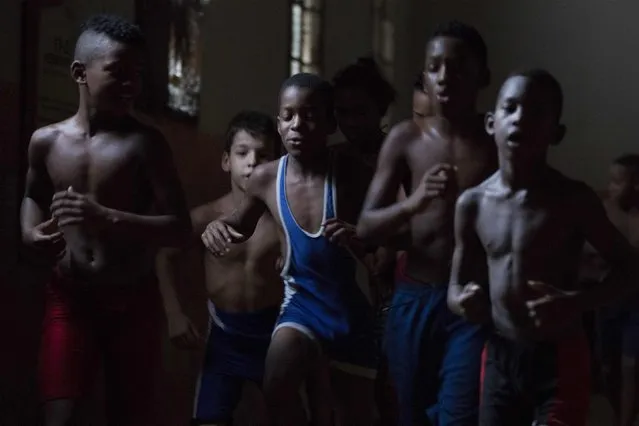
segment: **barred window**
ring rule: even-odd
[[[168,91],[168,107],[173,110],[191,116],[195,117],[199,114],[201,78],[201,50],[200,25],[204,7],[211,0],[171,0],[171,20],[169,44],[168,70],[169,74]]]
[[[394,24],[390,15],[391,1],[387,0],[373,0],[373,43],[375,55],[375,59],[382,69],[387,79],[392,82],[393,80],[393,70],[395,50],[394,41]]]
[[[322,0],[292,0],[291,5],[291,35],[290,58],[290,73],[291,75],[301,72],[306,72],[320,74],[322,71],[322,55],[323,45],[322,41],[323,9]]]

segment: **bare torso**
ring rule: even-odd
[[[579,324],[568,324],[566,328],[557,328],[553,330],[536,330],[528,314],[527,301],[540,298],[541,294],[529,285],[529,281],[540,281],[562,290],[575,290],[578,284],[578,273],[585,240],[576,220],[576,200],[585,190],[585,185],[567,178],[553,170],[549,170],[545,182],[534,190],[510,192],[505,189],[498,172],[472,191],[476,210],[476,232],[487,256],[493,321],[498,332],[512,339],[545,339],[561,336],[578,328]]]
[[[204,261],[207,291],[210,299],[218,308],[230,312],[248,312],[279,305],[282,301],[283,287],[277,266],[277,261],[280,254],[280,238],[277,225],[272,216],[267,212],[260,219],[253,235],[244,243],[232,245],[228,254],[223,257],[215,257],[208,250],[204,250]],[[236,208],[230,194],[206,206],[213,212],[207,219],[211,221],[222,215],[230,213]]]
[[[451,260],[454,247],[453,225],[455,204],[457,195],[468,188],[479,184],[497,168],[496,150],[493,142],[483,130],[483,121],[479,119],[472,137],[458,137],[452,140],[443,138],[432,131],[416,132],[416,136],[405,146],[404,157],[409,175],[405,185],[411,184],[405,191],[410,195],[418,185],[426,172],[438,163],[448,163],[457,167],[456,176],[456,191],[446,198],[433,200],[425,211],[413,217],[410,224],[412,239],[411,247],[407,252],[406,273],[411,277],[420,281],[434,284],[447,283],[450,275]]]
[[[148,129],[132,119],[126,129],[120,132],[101,133],[91,137],[82,134],[72,125],[70,120],[56,124],[51,133],[52,137],[46,161],[46,168],[55,192],[67,190],[70,186],[77,192],[90,195],[93,200],[108,208],[139,214],[150,214],[153,207],[153,191],[147,174],[148,166],[145,160],[149,142]],[[93,229],[84,225],[69,225],[62,229],[66,245],[64,257],[59,264],[61,268],[73,274],[96,281],[125,283],[153,273],[153,262],[155,251],[142,241],[137,241],[118,235]]]

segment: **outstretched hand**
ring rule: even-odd
[[[353,225],[336,218],[332,218],[325,221],[322,225],[324,229],[323,236],[333,243],[343,246],[347,246],[357,240],[356,231],[356,227]]]
[[[244,236],[223,221],[217,220],[209,223],[201,237],[201,239],[207,249],[216,257],[224,257],[230,250],[231,244],[238,243],[244,241]]]
[[[578,293],[575,292],[564,291],[542,281],[529,280],[527,286],[540,294],[537,299],[527,301],[526,304],[528,310],[528,314],[537,329],[547,329],[567,323],[576,319],[582,313],[576,308],[574,296]]]

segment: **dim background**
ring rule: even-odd
[[[493,84],[482,94],[480,108],[491,108],[497,88],[511,69],[542,66],[556,75],[565,89],[564,120],[569,132],[563,143],[552,150],[551,161],[556,167],[600,190],[605,184],[609,161],[618,155],[637,150],[636,104],[639,87],[633,78],[639,74],[639,61],[634,48],[639,37],[639,3],[633,0],[302,0],[116,0],[32,1],[2,0],[0,51],[0,243],[0,426],[28,426],[38,424],[35,371],[43,297],[42,290],[49,271],[24,256],[19,242],[18,211],[23,189],[26,150],[30,134],[35,128],[75,113],[77,92],[68,72],[78,27],[85,18],[96,12],[115,12],[139,23],[149,39],[144,92],[137,109],[142,118],[156,124],[169,139],[191,207],[220,196],[227,188],[226,178],[219,169],[223,131],[228,120],[241,109],[257,109],[275,115],[279,85],[290,74],[301,70],[317,72],[328,77],[360,56],[374,55],[400,95],[387,120],[391,124],[410,115],[413,80],[422,67],[425,40],[437,23],[453,18],[475,25],[487,40]],[[201,354],[176,351],[167,341],[162,375],[163,395],[157,405],[167,426],[188,424],[195,377]],[[204,327],[206,320],[201,266],[197,256],[187,256],[183,261],[180,295],[187,311]],[[98,394],[82,426],[101,426]],[[605,407],[595,401],[592,424],[607,424]]]

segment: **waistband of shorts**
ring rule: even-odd
[[[447,285],[441,283],[437,284],[433,283],[426,283],[415,280],[406,277],[403,279],[397,279],[395,285],[395,293],[410,294],[418,296],[422,295],[426,293],[432,293],[438,291],[447,292]]]
[[[249,312],[228,312],[215,307],[212,301],[208,300],[208,307],[209,313],[212,322],[227,333],[232,334],[255,338],[265,338],[270,339],[271,335],[280,312],[280,305],[265,308]]]

